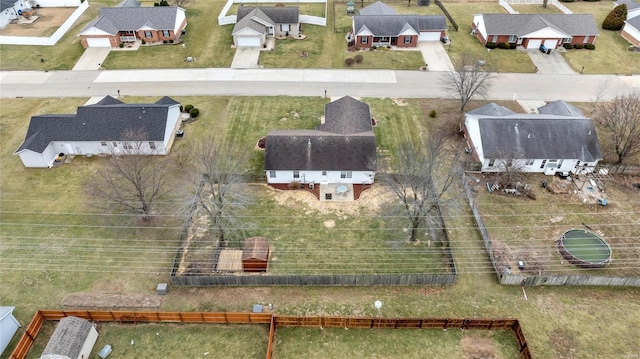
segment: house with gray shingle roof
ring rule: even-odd
[[[239,6],[237,16],[237,21],[232,31],[233,40],[235,47],[263,47],[267,38],[270,37],[280,38],[285,37],[298,37],[300,33],[301,27],[299,16],[299,8],[292,6],[258,7]]]
[[[40,359],[68,359],[89,358],[92,350],[98,337],[98,333],[95,327],[88,321],[79,317],[69,316],[61,319],[58,324],[42,354]]]
[[[472,32],[485,47],[489,43],[504,43],[515,44],[526,49],[538,49],[543,45],[549,49],[555,49],[566,43],[573,44],[593,44],[599,33],[592,14],[476,14],[473,19]]]
[[[297,182],[303,185],[309,184],[313,186],[317,185],[348,184],[373,184],[375,174],[376,148],[376,139],[373,130],[371,114],[368,105],[351,97],[347,96],[325,105],[325,121],[313,130],[273,130],[267,134],[265,144],[265,170],[268,183],[273,185]]]
[[[360,10],[358,15],[352,17],[352,30],[356,48],[363,49],[374,47],[385,47],[389,46],[406,47],[418,47],[418,42],[427,41],[440,41],[446,34],[447,27],[445,17],[441,15],[409,15],[397,14],[393,8],[377,0],[377,2]]]
[[[98,17],[87,24],[79,35],[82,44],[85,48],[92,47],[118,47],[122,43],[141,41],[148,43],[172,43],[179,42],[183,31],[187,24],[185,10],[179,7],[164,6],[144,7],[135,7],[125,6],[121,7],[100,8]]]
[[[552,175],[558,172],[591,173],[602,157],[594,122],[590,119],[585,117],[579,109],[563,101],[555,101],[538,108],[538,114],[528,114],[516,113],[502,106],[492,103],[466,113],[464,130],[468,148],[475,161],[481,163],[481,172],[504,172],[506,165],[518,163],[517,167],[526,172],[538,172]]]
[[[617,6],[623,4],[627,5],[627,18],[624,26],[621,32],[621,36],[635,46],[640,48],[640,3],[633,0],[619,0],[614,2],[614,5]]]
[[[66,156],[82,155],[86,156],[114,154],[118,155],[135,154],[164,155],[168,154],[174,141],[176,132],[180,125],[180,103],[170,98],[164,97],[154,103],[128,104],[109,96],[95,104],[78,107],[76,114],[47,114],[32,116],[24,141],[14,154],[19,156],[25,167],[51,167],[56,159]],[[132,141],[131,134],[144,134],[145,138]],[[140,149],[132,154],[132,148]]]

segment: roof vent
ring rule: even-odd
[[[528,134],[527,138],[530,138],[531,136],[532,135]]]
[[[591,134],[591,130],[589,130],[588,133],[589,137]]]
[[[308,145],[307,143],[308,148],[311,148],[311,141],[312,140],[308,139]]]

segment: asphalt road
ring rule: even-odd
[[[447,94],[442,91],[441,79],[448,76],[448,72],[436,72],[373,70],[270,69],[169,69],[163,70],[52,71],[48,72],[30,71],[0,72],[0,98],[35,97],[84,97],[116,95],[119,89],[122,96],[232,95],[243,96],[324,96],[326,91],[328,96],[345,96],[415,98],[448,98]],[[549,101],[561,99],[568,101],[584,102],[594,100],[599,92],[606,88],[605,95],[610,96],[633,89],[640,90],[640,75],[627,76],[566,74],[561,75],[497,73],[487,99],[502,100],[542,100]]]

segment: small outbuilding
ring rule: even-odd
[[[98,333],[94,326],[88,321],[81,318],[70,316],[61,319],[43,352],[40,359],[72,359],[89,358],[89,357],[98,337]]]
[[[268,262],[270,252],[268,239],[263,237],[251,237],[245,239],[245,242],[242,255],[243,272],[267,272]]]
[[[12,339],[19,327],[21,326],[17,319],[13,315],[14,306],[0,306],[0,356],[2,354]]]

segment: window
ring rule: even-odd
[[[367,44],[368,42],[368,37],[364,36],[365,37],[361,37],[361,43],[363,44]]]
[[[269,173],[269,177],[272,178],[276,178],[276,171],[274,170],[270,170]]]
[[[293,171],[293,178],[297,178],[296,179],[300,178],[300,174],[299,171],[295,170],[297,171]]]
[[[589,42],[589,36],[585,36],[583,42],[585,44]]]
[[[101,146],[105,147],[108,146],[107,142],[102,141],[101,144]]]
[[[155,150],[156,148],[155,142],[151,141],[149,143],[150,149]]]
[[[322,176],[326,176],[327,175],[327,171],[322,171]]]
[[[571,43],[572,39],[571,37],[567,37],[569,38],[564,38],[562,41],[562,43]]]
[[[488,165],[488,167],[493,167],[495,163],[495,159],[490,159]]]
[[[541,169],[545,168],[545,167],[547,160],[545,159],[546,160],[542,160],[540,168]]]
[[[133,149],[133,146],[132,145],[128,143],[124,143],[123,146],[124,149],[131,150]]]
[[[168,30],[162,30],[162,33],[163,37],[169,37],[170,35],[170,31]]]
[[[410,36],[404,36],[404,43],[406,44],[410,44],[412,41],[412,37]]]
[[[528,159],[525,164],[527,166],[532,166],[534,164],[534,160],[532,159]]]
[[[144,31],[145,38],[152,38],[152,34],[151,31]]]
[[[561,168],[562,164],[563,164],[563,160],[562,159],[558,161],[558,163],[557,168]]]
[[[115,142],[112,142],[114,148],[118,147],[117,142],[113,141]]]
[[[281,24],[280,27],[281,27],[281,31],[290,31],[290,25],[288,24]]]
[[[506,168],[511,168],[513,165],[513,161],[512,159],[508,159],[506,162]]]
[[[490,41],[496,43],[498,40],[498,35],[493,35],[492,37],[492,41]]]
[[[580,165],[581,162],[582,161],[578,160],[575,165],[575,169],[576,168]]]
[[[341,171],[341,178],[343,179],[348,178],[352,178],[352,171]]]
[[[515,43],[517,40],[517,36],[515,35],[510,35],[509,38],[508,42],[511,43]]]

